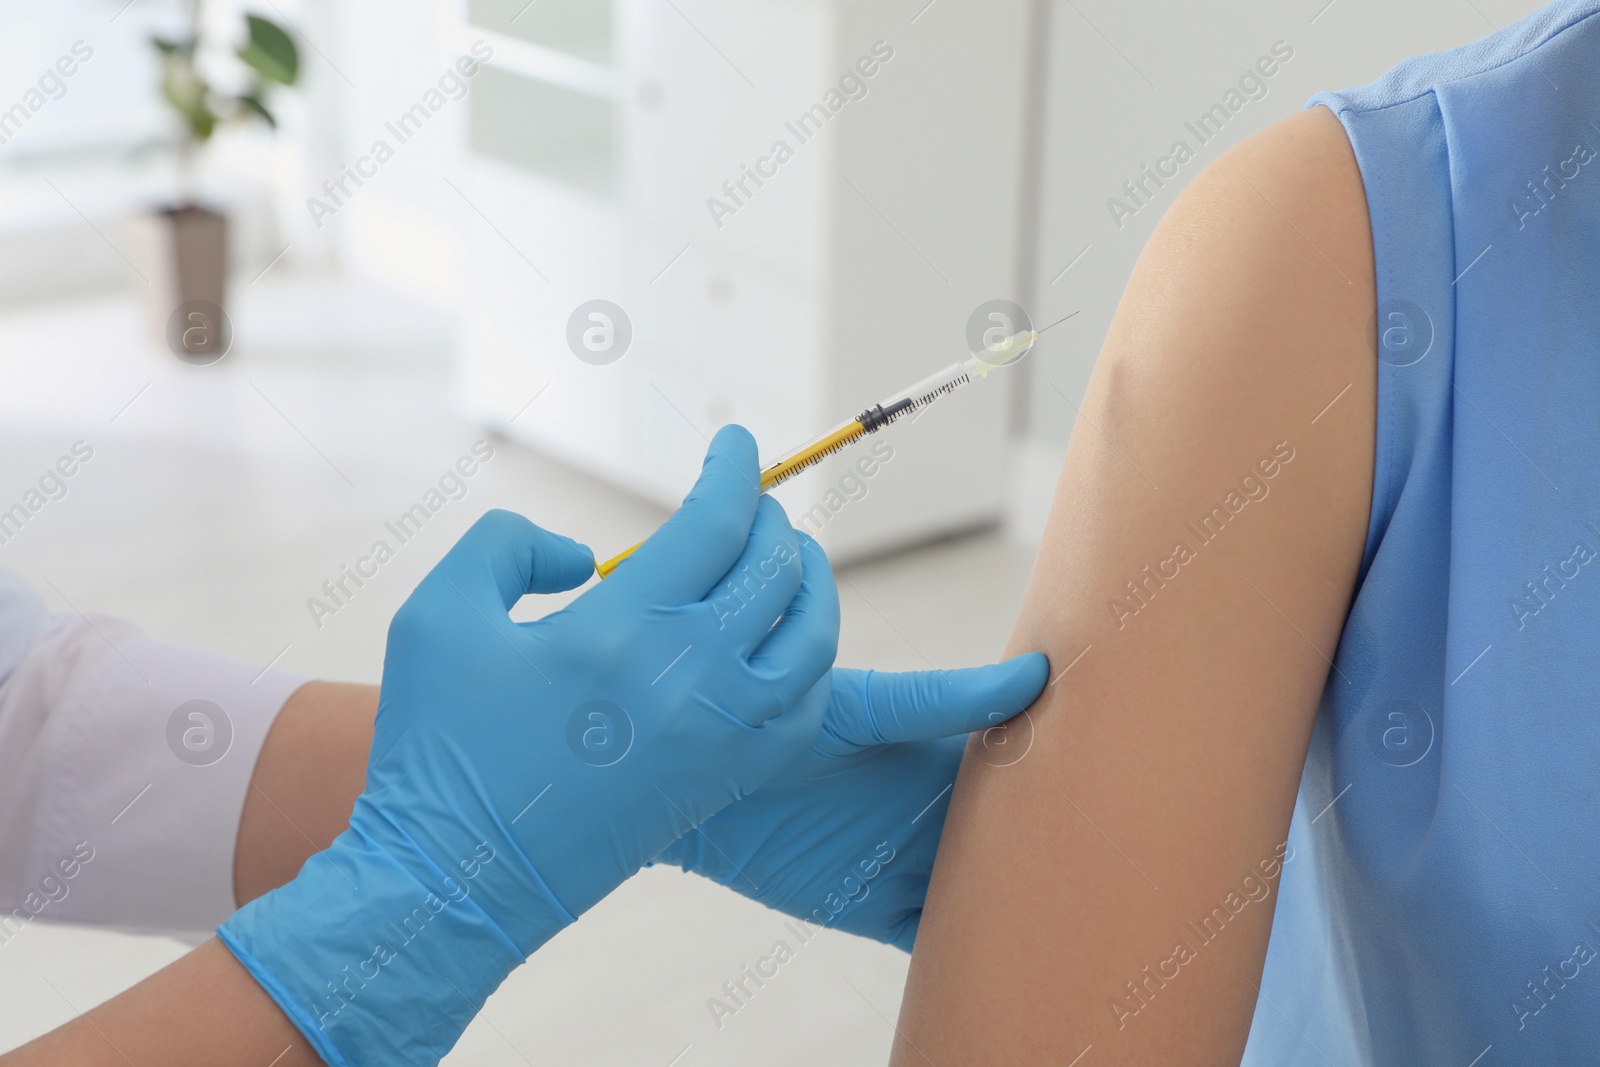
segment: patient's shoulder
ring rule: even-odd
[[[1351,451],[1354,461],[1344,475],[1364,484],[1370,477],[1376,392],[1373,267],[1370,228],[1360,172],[1343,128],[1330,110],[1318,106],[1298,113],[1249,138],[1211,163],[1183,191],[1151,234],[1118,308],[1094,373],[1110,416],[1136,420],[1125,430],[1173,463],[1228,469],[1240,455],[1259,449],[1261,438],[1310,439]],[[1352,484],[1341,498],[1358,503],[1365,519],[1363,494]],[[1318,417],[1337,398],[1338,408]]]
[[[1251,317],[1295,324],[1309,313],[1319,322],[1340,318],[1357,325],[1369,319],[1374,299],[1370,228],[1360,171],[1341,124],[1327,108],[1319,106],[1297,113],[1253,135],[1208,165],[1182,192],[1155,229],[1142,254],[1122,304],[1134,311],[1178,312],[1177,326],[1186,329],[1201,310],[1185,304],[1185,299],[1203,301],[1211,313],[1202,317],[1222,327]]]
[[[1370,224],[1361,174],[1352,148],[1341,123],[1327,107],[1319,106],[1300,111],[1248,138],[1207,167],[1189,190],[1196,201],[1189,212],[1229,211],[1260,217],[1273,239],[1285,236],[1281,229],[1286,224],[1301,240],[1285,249],[1284,259],[1304,258],[1311,251],[1327,270],[1309,276],[1314,289],[1325,285],[1358,303],[1371,297],[1373,282]],[[1283,262],[1275,257],[1261,256],[1259,264]]]

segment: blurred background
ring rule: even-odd
[[[847,451],[777,491],[793,519],[820,537],[840,567],[846,665],[904,669],[975,664],[1001,653],[1097,349],[1144,238],[1184,184],[1228,146],[1299,108],[1314,91],[1366,83],[1405,56],[1464,44],[1535,9],[1528,0],[1130,0],[205,0],[59,0],[0,11],[0,510],[22,500],[48,466],[83,441],[94,458],[0,545],[0,565],[32,578],[55,608],[122,615],[158,636],[321,677],[377,682],[387,619],[438,556],[487,507],[511,507],[608,555],[649,533],[693,480],[710,434],[730,420],[751,428],[768,459],[964,355],[985,330],[1056,324],[1026,358],[881,435],[889,453],[867,473]],[[826,931],[733,1017],[715,1021],[706,1002],[783,933],[780,916],[676,871],[648,869],[513,975],[464,1038],[449,1063],[883,1064],[908,960],[897,951]],[[0,1050],[58,1025],[182,954],[177,940],[39,923],[0,948]],[[322,591],[420,501],[430,517],[356,595],[334,603]],[[495,451],[461,493],[429,498],[443,474],[481,439]]]

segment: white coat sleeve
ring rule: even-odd
[[[126,622],[103,616],[48,613],[29,585],[0,570],[0,946],[38,922],[74,922],[190,937],[206,933],[234,910],[232,874],[239,821],[258,753],[277,712],[305,679],[288,672],[151,639]]]

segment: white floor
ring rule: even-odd
[[[75,440],[87,440],[96,452],[63,499],[50,504],[0,554],[0,565],[49,581],[77,607],[126,616],[162,638],[199,645],[323,677],[377,682],[387,619],[439,554],[487,507],[508,507],[603,550],[631,543],[661,520],[661,511],[547,459],[502,443],[463,499],[443,511],[346,607],[317,630],[304,602],[367,546],[481,436],[451,405],[449,321],[371,286],[351,282],[268,277],[238,297],[235,351],[213,368],[191,368],[149,345],[132,299],[108,298],[0,314],[0,500],[10,504]],[[447,1061],[453,1064],[573,1063],[687,1067],[719,1065],[878,1065],[885,1062],[908,960],[902,953],[841,934],[823,933],[719,1030],[706,1001],[780,935],[781,917],[692,876],[656,868],[636,877],[511,977]],[[932,546],[848,570],[840,664],[890,669],[969,665],[998,655],[1022,592],[1032,552],[990,534]],[[0,1051],[70,1019],[73,1011],[99,1002],[181,954],[176,942],[36,924],[0,951]]]

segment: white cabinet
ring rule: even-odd
[[[467,252],[463,391],[477,416],[508,434],[671,506],[681,499],[717,426],[735,420],[755,432],[765,461],[966,354],[965,322],[983,300],[1014,297],[1024,4],[937,5],[917,16],[917,6],[881,0],[537,0],[471,0],[458,5],[457,42],[489,41],[495,56],[474,85],[454,164],[476,227]],[[915,422],[881,432],[870,478],[858,473],[869,445],[841,453],[775,491],[797,522],[804,518],[837,559],[857,556],[997,520],[1002,504],[1006,391],[998,376],[953,395]],[[601,298],[623,309],[633,337],[615,362],[579,358],[568,344],[568,321],[579,306]]]

